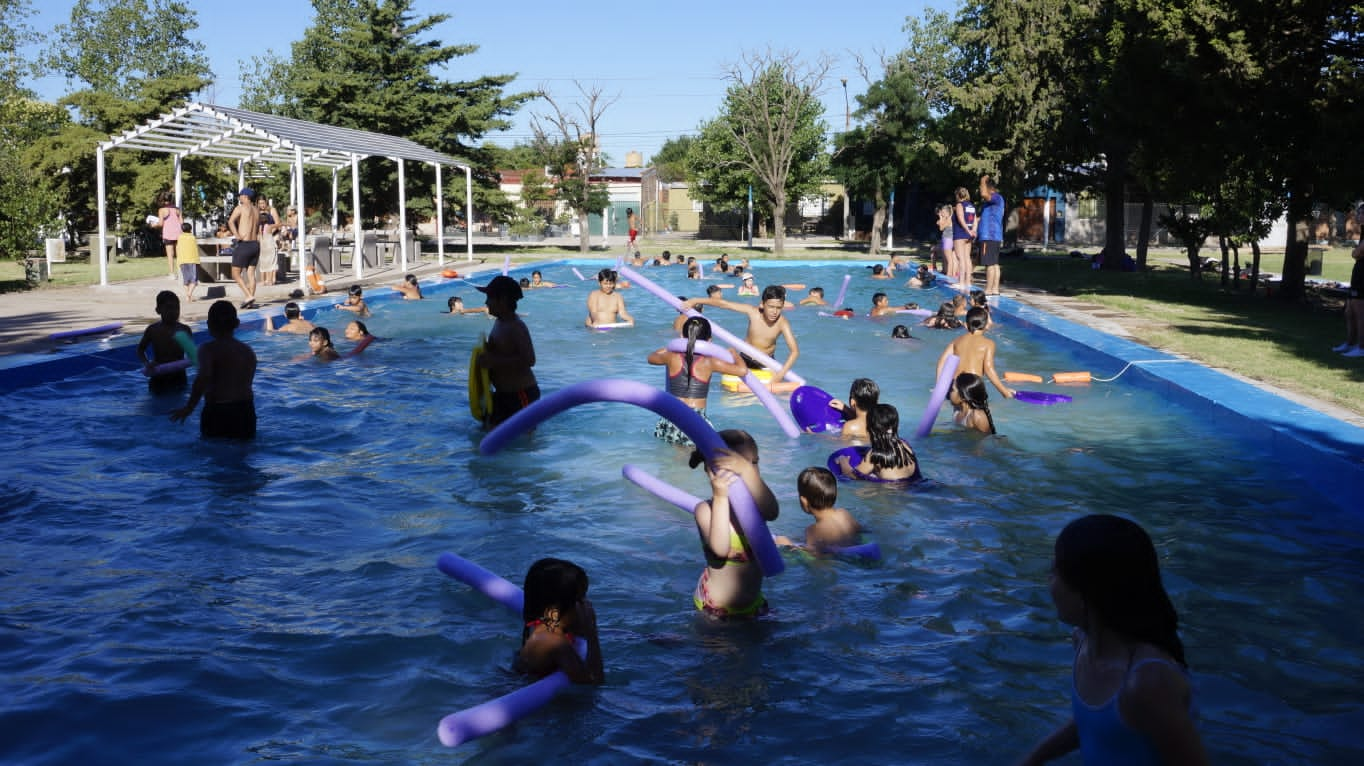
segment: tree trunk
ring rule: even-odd
[[[879,184],[874,193],[875,205],[869,241],[869,254],[873,257],[879,256],[881,236],[886,216],[886,202]]]
[[[1226,235],[1219,235],[1219,243],[1221,254],[1221,277],[1220,284],[1223,289],[1228,288],[1228,281],[1230,274],[1229,251],[1229,244]]]
[[[1239,247],[1234,241],[1230,244],[1232,260],[1232,280],[1233,290],[1239,291],[1240,287],[1240,279],[1242,270],[1239,255]]]
[[[1201,281],[1201,266],[1200,247],[1200,243],[1186,243],[1186,256],[1188,260],[1190,268],[1191,279],[1197,281]]]
[[[1125,251],[1125,185],[1127,177],[1128,158],[1126,150],[1119,148],[1107,154],[1107,165],[1104,175],[1104,186],[1106,214],[1106,231],[1103,264],[1103,270],[1122,270]]]
[[[786,197],[784,192],[779,192],[773,202],[772,210],[773,216],[773,255],[778,257],[784,254],[784,241],[785,237],[784,224]]]
[[[1259,243],[1257,238],[1252,237],[1252,261],[1249,280],[1250,282],[1251,293],[1253,296],[1258,288],[1259,271],[1261,254]]]
[[[1150,235],[1152,224],[1154,204],[1149,195],[1142,205],[1140,224],[1140,231],[1136,259],[1138,272],[1144,273],[1146,269]]]
[[[578,216],[580,227],[580,244],[579,242],[580,253],[586,254],[590,252],[589,212],[585,211],[579,211]]]
[[[1309,241],[1310,189],[1299,182],[1291,182],[1290,187],[1290,195],[1286,212],[1287,232],[1283,271],[1279,288],[1278,297],[1285,302],[1294,303],[1299,301],[1303,296],[1306,273],[1306,262]]]

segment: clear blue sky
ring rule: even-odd
[[[696,131],[698,124],[717,115],[726,87],[724,71],[746,51],[791,51],[810,62],[825,54],[832,61],[821,95],[826,108],[825,120],[835,131],[844,128],[844,91],[839,78],[847,78],[848,101],[856,108],[855,97],[867,87],[855,60],[859,54],[875,71],[882,53],[892,54],[903,49],[905,16],[919,16],[925,6],[953,10],[956,0],[867,0],[846,5],[812,0],[782,2],[719,2],[712,0],[672,3],[606,1],[595,3],[486,2],[464,3],[415,0],[416,14],[448,13],[451,17],[434,34],[445,44],[476,44],[479,51],[454,60],[449,79],[472,79],[487,74],[517,73],[510,90],[533,90],[543,86],[562,104],[581,102],[574,81],[603,90],[605,98],[617,98],[600,120],[603,148],[615,165],[623,165],[627,151],[640,150],[646,161],[669,138]],[[201,97],[207,102],[236,107],[241,92],[239,63],[270,50],[286,56],[312,20],[312,5],[304,0],[187,0],[198,15],[197,39],[203,41],[218,83]],[[70,20],[69,0],[35,0],[30,26],[40,31]],[[530,136],[530,114],[547,112],[548,105],[534,101],[515,115],[513,129],[487,138],[507,147]],[[56,99],[67,91],[65,80],[50,78],[35,85],[43,97]]]

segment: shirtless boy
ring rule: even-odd
[[[310,321],[301,317],[301,309],[297,303],[291,301],[285,305],[284,310],[285,323],[276,330],[273,316],[267,316],[264,323],[265,332],[269,334],[277,331],[283,333],[308,335],[316,326]]]
[[[846,509],[834,507],[837,501],[837,479],[831,471],[822,467],[808,467],[799,474],[797,481],[799,499],[802,510],[814,518],[814,522],[805,529],[804,548],[813,553],[825,553],[835,548],[858,545],[863,528]],[[798,545],[785,536],[777,535],[775,539],[778,545]]]
[[[617,272],[611,269],[602,269],[597,276],[600,287],[589,295],[587,303],[588,313],[584,323],[588,328],[624,322],[630,326],[634,325],[633,317],[626,311],[624,300],[616,291],[617,283]]]
[[[157,365],[183,359],[187,354],[175,336],[182,332],[192,337],[192,330],[180,321],[181,307],[179,299],[174,292],[166,290],[159,292],[156,298],[155,309],[161,320],[149,325],[137,346],[137,353],[144,365],[143,372],[148,378],[148,390],[154,394],[183,390],[189,381],[184,369],[157,376],[153,371]]]
[[[237,206],[232,211],[227,226],[234,240],[231,271],[233,279],[242,291],[246,299],[241,305],[242,309],[255,308],[256,271],[260,255],[260,241],[259,212],[256,204],[256,194],[252,189],[244,188],[239,191]]]
[[[229,301],[218,300],[210,307],[206,323],[212,339],[199,348],[199,367],[186,404],[169,415],[173,422],[182,422],[193,413],[201,398],[205,402],[200,425],[201,436],[249,439],[256,435],[256,416],[252,386],[258,360],[251,348],[234,337],[234,332],[239,324],[236,310]]]
[[[488,312],[496,318],[480,358],[480,365],[488,371],[492,390],[492,411],[485,420],[485,427],[492,428],[540,398],[538,382],[531,368],[536,364],[535,352],[528,328],[516,313],[517,304],[524,294],[516,280],[504,275],[495,276],[486,286],[476,288],[485,294]]]
[[[994,367],[995,342],[985,337],[985,330],[989,321],[989,315],[983,308],[975,307],[966,312],[966,323],[967,333],[957,338],[946,347],[937,364],[935,378],[940,376],[948,355],[955,354],[960,358],[956,374],[970,373],[988,378],[998,391],[1006,398],[1013,398],[1016,392],[1004,384],[999,377]]]
[[[798,383],[783,380],[799,356],[799,350],[793,330],[784,313],[786,289],[779,285],[769,285],[763,289],[760,305],[756,307],[748,304],[729,301],[719,298],[692,299],[683,303],[684,307],[711,306],[744,314],[748,317],[747,343],[768,356],[774,357],[778,338],[784,338],[789,350],[789,355],[779,370],[774,370],[768,387],[774,393],[788,393],[798,387]],[[744,354],[744,360],[750,369],[764,369],[764,364]]]

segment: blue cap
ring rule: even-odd
[[[238,192],[238,196],[245,196],[250,199],[255,200],[256,194],[254,190],[250,188],[243,188]]]

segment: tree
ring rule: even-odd
[[[702,126],[701,135],[688,160],[688,172],[698,180],[698,196],[708,201],[736,201],[738,189],[751,182],[771,212],[775,256],[784,254],[785,216],[788,202],[817,187],[825,172],[827,157],[823,150],[827,127],[820,118],[824,109],[817,96],[829,66],[825,59],[808,66],[799,63],[793,53],[747,54],[728,71],[729,84],[721,115]]]
[[[651,159],[651,163],[657,170],[659,180],[665,183],[679,182],[687,180],[687,158],[697,139],[692,136],[684,136],[668,139]]]
[[[204,78],[206,84],[210,71],[203,44],[190,38],[190,33],[199,27],[193,9],[178,0],[76,0],[68,23],[56,27],[56,45],[48,59],[51,67],[71,79],[85,83],[90,91],[128,100],[142,99],[152,82],[174,78]]]
[[[928,108],[911,69],[898,58],[883,63],[883,77],[869,85],[866,93],[857,97],[859,106],[855,116],[860,124],[851,131],[838,137],[831,164],[832,172],[844,185],[850,198],[872,198],[875,206],[869,249],[871,255],[877,255],[887,211],[887,196],[897,183],[904,179],[924,145],[929,116]]]
[[[22,257],[26,251],[36,247],[40,235],[54,233],[59,213],[59,199],[53,186],[56,179],[42,178],[27,160],[25,149],[37,138],[51,131],[65,116],[55,107],[36,101],[34,94],[24,85],[26,80],[40,71],[34,64],[19,55],[19,48],[36,41],[37,37],[25,21],[33,13],[25,0],[0,0],[0,257]]]
[[[598,125],[605,111],[617,99],[604,97],[600,88],[586,88],[580,83],[575,83],[584,101],[571,108],[562,105],[543,88],[539,96],[549,104],[551,112],[533,116],[531,125],[535,136],[534,145],[544,166],[552,169],[557,199],[563,202],[579,218],[580,252],[587,253],[590,249],[589,214],[606,208],[611,203],[606,185],[591,180],[591,175],[602,167],[598,141]]]
[[[509,211],[510,207],[497,188],[493,153],[476,145],[489,132],[510,128],[509,116],[535,94],[527,93],[506,94],[503,89],[515,75],[490,75],[467,81],[446,81],[436,73],[479,48],[475,45],[447,45],[427,37],[432,29],[451,18],[444,14],[416,17],[410,0],[314,0],[315,18],[301,41],[295,43],[287,65],[277,57],[266,57],[255,64],[266,71],[267,84],[248,92],[254,104],[270,106],[284,115],[315,122],[399,136],[468,162],[475,170],[477,203],[485,214],[492,208]],[[397,209],[397,171],[393,163],[366,163],[361,170],[362,194],[375,206],[364,213],[382,216]],[[429,174],[409,173],[407,195],[414,211],[430,213],[434,183]],[[462,188],[451,196],[462,197]]]

